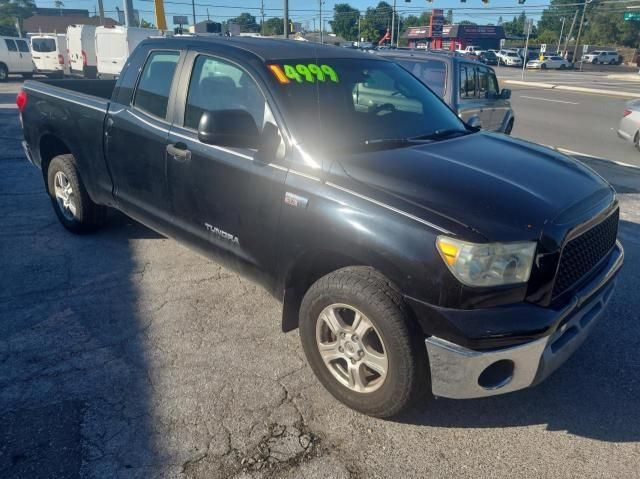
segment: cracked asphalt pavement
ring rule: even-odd
[[[466,401],[433,399],[394,421],[375,420],[345,408],[322,389],[306,364],[297,333],[280,333],[280,305],[259,287],[113,211],[108,226],[93,236],[71,236],[57,222],[45,192],[40,172],[27,163],[21,150],[17,111],[11,107],[19,83],[0,84],[0,476],[4,478],[193,478],[524,477],[612,477],[637,477],[640,463],[640,339],[640,171],[593,159],[582,158],[617,186],[621,203],[620,237],[626,249],[626,262],[608,313],[582,348],[547,381],[533,389],[498,397]]]

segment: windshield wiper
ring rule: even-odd
[[[461,136],[472,133],[466,130],[456,129],[440,129],[428,134],[421,135],[410,138],[409,140],[415,141],[424,140],[441,140],[455,137],[456,136]]]

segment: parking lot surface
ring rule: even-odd
[[[640,275],[640,170],[585,156],[579,158],[615,184],[621,203],[620,238],[626,248],[626,261],[607,314],[584,345],[559,371],[538,387],[504,396],[468,401],[433,399],[392,422],[374,419],[350,411],[325,392],[306,365],[297,332],[280,333],[280,305],[257,286],[119,214],[112,213],[107,227],[91,236],[72,236],[59,225],[44,191],[41,173],[26,162],[21,150],[17,110],[11,106],[19,83],[0,85],[0,409],[0,478],[54,477],[193,478],[503,477],[508,478],[637,477],[640,460],[640,357]],[[526,116],[529,108],[524,100],[518,104],[518,118]],[[523,120],[519,136],[535,135]],[[575,132],[567,125],[567,137]]]

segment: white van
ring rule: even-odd
[[[96,28],[95,33],[95,48],[97,59],[97,68],[98,74],[101,78],[108,77],[115,77],[119,75],[130,54],[140,42],[149,37],[159,35],[161,31],[152,29],[117,26],[109,27],[101,26]]]
[[[32,58],[38,73],[44,74],[50,77],[63,77],[68,71],[68,67],[69,63],[67,49],[66,35],[62,34],[38,34],[31,37],[31,42]]]
[[[81,75],[87,78],[96,78],[97,72],[97,60],[95,50],[95,37],[96,25],[70,25],[67,29],[66,37],[70,67],[70,73],[73,75]]]
[[[9,74],[22,74],[23,77],[30,78],[34,73],[35,68],[32,59],[31,52],[27,40],[21,38],[9,37],[0,37],[0,81],[6,81]]]

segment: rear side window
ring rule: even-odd
[[[43,53],[52,52],[56,51],[56,43],[54,39],[50,38],[32,38],[32,48],[34,52],[38,52]]]
[[[489,69],[481,67],[476,68],[478,83],[478,92],[479,98],[494,98],[497,94],[497,82],[495,76]]]
[[[150,54],[142,73],[135,93],[134,106],[138,109],[157,117],[164,119],[167,113],[168,98],[169,98],[171,86],[179,56],[179,52],[155,51]]]
[[[475,70],[473,66],[460,65],[460,98],[465,99],[476,98],[476,87]]]
[[[434,60],[419,61],[415,62],[410,60],[403,60],[397,62],[412,73],[432,89],[435,93],[441,97],[444,95],[446,82],[446,64],[440,61]]]
[[[9,51],[14,52],[18,51],[17,48],[17,47],[14,41],[9,39],[5,39],[5,42],[7,47]]]
[[[30,52],[29,47],[26,41],[22,40],[16,40],[17,46],[19,51],[27,53]]]

